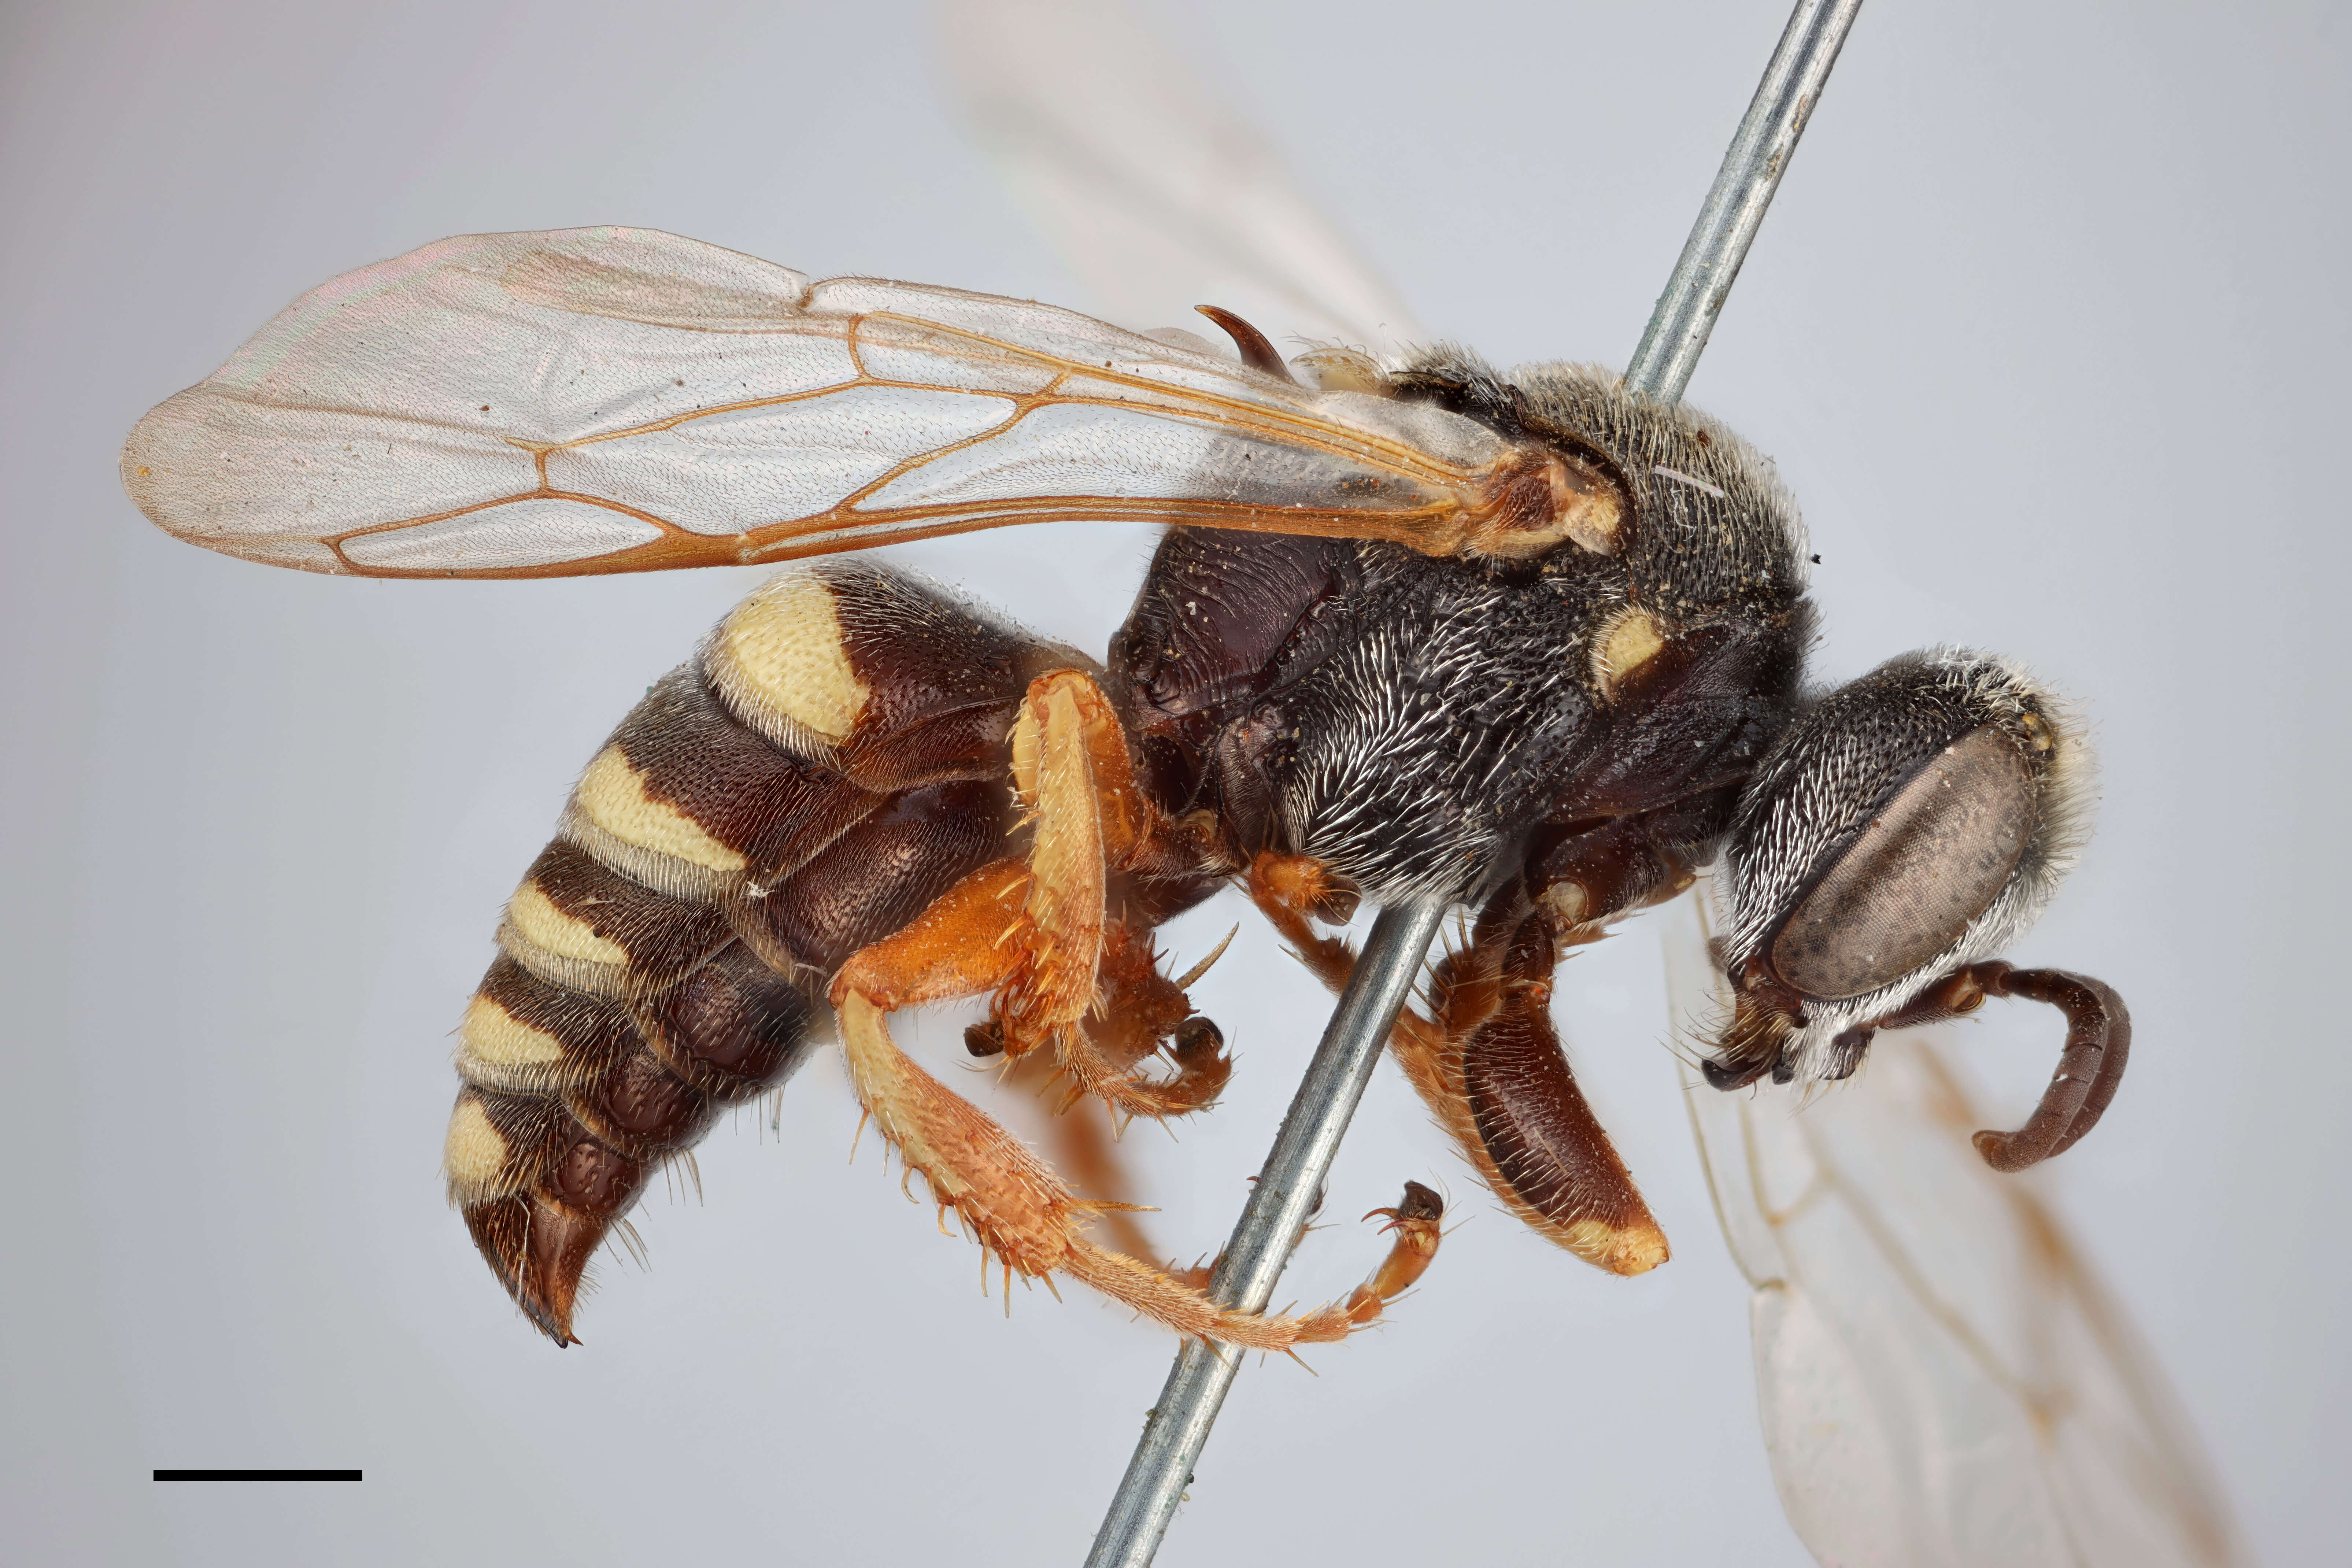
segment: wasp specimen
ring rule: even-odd
[[[1731,921],[1718,946],[1737,1001],[1706,1047],[1717,1087],[1846,1077],[1880,1030],[1969,1011],[1991,994],[2050,1001],[2069,1019],[2062,1065],[2025,1127],[1978,1140],[1999,1169],[2027,1166],[2082,1137],[2113,1097],[2129,1035],[2122,1003],[2096,981],[2000,964],[2071,866],[2087,826],[2089,751],[2062,705],[2012,663],[1964,650],[1909,654],[1824,697],[1801,680],[1812,624],[1801,522],[1767,462],[1704,414],[1629,395],[1610,372],[1557,363],[1503,374],[1452,346],[1387,360],[1328,345],[1286,363],[1247,321],[1213,310],[1238,357],[1027,302],[866,279],[827,280],[651,230],[580,230],[451,239],[334,280],[293,305],[215,375],[152,411],[124,448],[124,483],[151,519],[193,542],[284,566],[383,576],[529,576],[782,561],[1023,521],[1144,517],[1172,524],[1104,658],[1045,642],[915,576],[852,561],[792,570],[749,597],[619,725],[507,908],[493,965],[465,1016],[446,1163],[451,1193],[496,1275],[550,1338],[569,1343],[582,1269],[661,1163],[692,1147],[721,1110],[782,1082],[832,1025],[867,1116],[1008,1275],[1075,1277],[1176,1331],[1270,1350],[1345,1337],[1420,1272],[1436,1245],[1433,1205],[1409,1192],[1390,1259],[1349,1300],[1287,1316],[1223,1310],[1192,1279],[1098,1244],[1094,1203],[893,1042],[894,1012],[984,995],[974,1051],[1050,1059],[1119,1117],[1181,1118],[1213,1103],[1230,1069],[1218,1031],[1164,973],[1155,929],[1226,885],[1239,885],[1328,983],[1345,981],[1348,949],[1317,931],[1367,900],[1445,900],[1475,917],[1391,1047],[1410,1079],[1498,1198],[1539,1233],[1615,1273],[1664,1262],[1666,1242],[1575,1085],[1547,1005],[1559,957],[1719,862]]]

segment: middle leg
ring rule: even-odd
[[[1063,669],[1033,681],[1013,731],[1013,782],[1033,835],[1022,906],[999,938],[1015,960],[995,994],[989,1027],[994,1042],[1014,1058],[1048,1044],[1078,1091],[1100,1097],[1118,1118],[1163,1118],[1203,1108],[1221,1091],[1230,1069],[1214,1027],[1193,1016],[1181,984],[1160,974],[1149,929],[1110,917],[1110,884],[1115,874],[1197,873],[1202,852],[1150,805],[1138,787],[1123,727],[1100,687],[1083,672]],[[1178,1070],[1173,1079],[1149,1079],[1137,1069],[1166,1043]]]

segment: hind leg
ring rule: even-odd
[[[1218,1307],[1201,1290],[1135,1258],[1101,1247],[1083,1234],[1091,1216],[1113,1205],[1082,1200],[1026,1145],[905,1056],[889,1035],[887,1017],[897,1009],[973,994],[1001,985],[1024,959],[998,940],[1032,873],[1022,862],[1006,861],[971,875],[898,934],[863,950],[842,969],[831,988],[853,1085],[879,1131],[927,1183],[942,1208],[953,1208],[1011,1279],[1070,1275],[1180,1333],[1273,1351],[1340,1339],[1364,1320],[1360,1303],[1325,1305],[1305,1314],[1279,1316],[1238,1313]]]

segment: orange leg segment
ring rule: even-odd
[[[878,1129],[912,1170],[921,1173],[942,1208],[953,1208],[1004,1268],[1029,1279],[1067,1273],[1179,1332],[1269,1351],[1341,1339],[1360,1321],[1346,1306],[1328,1305],[1297,1317],[1243,1314],[1218,1308],[1200,1291],[1139,1260],[1093,1244],[1082,1232],[1091,1215],[1119,1205],[1081,1201],[1026,1145],[905,1056],[889,1036],[886,1016],[893,1008],[983,991],[1015,963],[993,940],[1006,909],[1023,890],[1021,865],[1007,861],[973,874],[901,932],[853,956],[831,989],[853,1085]]]
[[[1433,1190],[1417,1182],[1407,1181],[1398,1206],[1373,1210],[1363,1217],[1384,1216],[1389,1222],[1382,1230],[1396,1237],[1390,1254],[1369,1279],[1349,1296],[1346,1304],[1352,1320],[1360,1324],[1375,1321],[1387,1304],[1418,1281],[1434,1258],[1442,1238],[1443,1202]]]
[[[1108,700],[1085,673],[1067,669],[1038,678],[1029,688],[1012,737],[1013,780],[1034,830],[1018,965],[999,990],[993,1015],[1006,1051],[1017,1056],[1050,1040],[1059,1064],[1082,1091],[1098,1095],[1119,1116],[1160,1118],[1202,1108],[1222,1089],[1228,1068],[1214,1041],[1199,1029],[1179,1030],[1192,1013],[1181,989],[1160,976],[1150,939],[1107,918],[1108,875],[1133,867],[1148,851],[1154,833],[1165,830],[1137,786],[1123,730]],[[1133,1068],[1172,1035],[1178,1037],[1178,1078],[1163,1083],[1138,1076]]]
[[[1181,987],[1160,975],[1149,939],[1106,917],[1107,876],[1141,853],[1155,826],[1134,782],[1116,713],[1087,677],[1060,671],[1033,682],[1013,734],[1014,779],[1033,827],[1030,855],[975,870],[898,932],[852,955],[830,988],[852,1082],[873,1121],[943,1208],[952,1208],[1007,1271],[1035,1279],[1066,1272],[1178,1332],[1267,1351],[1339,1340],[1379,1310],[1358,1298],[1298,1315],[1242,1314],[1215,1306],[1198,1288],[1088,1239],[1083,1231],[1094,1215],[1130,1205],[1082,1200],[1026,1145],[908,1058],[891,1039],[887,1016],[900,1008],[992,992],[994,1039],[1016,1058],[1050,1040],[1064,1070],[1118,1110],[1159,1117],[1208,1103],[1226,1071],[1213,1030],[1193,1029]],[[1132,1069],[1171,1031],[1179,1076],[1167,1083],[1139,1078]]]

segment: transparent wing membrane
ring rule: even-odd
[[[1022,521],[1136,516],[1213,526],[1393,539],[1442,553],[1501,507],[1516,450],[1472,420],[1353,393],[1308,391],[1234,363],[1030,302],[872,279],[825,280],[656,230],[590,229],[457,237],[340,278],[298,300],[208,380],[156,407],[132,433],[121,459],[126,488],[151,520],[193,542],[278,564],[373,575],[531,576],[779,560]]]
[[[1111,314],[1142,324],[1184,319],[1195,303],[1223,305],[1256,321],[1281,343],[1298,336],[1377,349],[1423,336],[1404,304],[1295,185],[1271,146],[1120,5],[1072,0],[995,0],[951,8],[942,19],[950,38],[941,64],[1010,184],[1024,196],[1082,281]]]
[[[1981,1564],[2161,1568],[2243,1561],[2218,1487],[2152,1359],[2044,1200],[2042,1177],[1996,1174],[1975,1155],[1968,1136],[1980,1125],[1946,1043],[1924,1029],[1882,1037],[1856,1078],[1807,1102],[1786,1091],[1717,1093],[1685,1062],[1685,1089],[1726,1237],[1750,1285],[1759,1408],[1777,1485],[1792,1526],[1822,1563],[1946,1568]],[[1679,1030],[1694,1034],[1730,1003],[1706,947],[1700,892],[1672,913],[1667,949]]]

